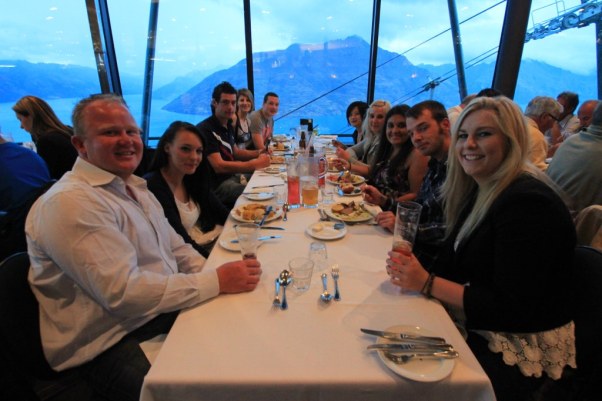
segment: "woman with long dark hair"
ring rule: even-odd
[[[374,161],[370,165],[369,185],[364,188],[365,191],[371,185],[377,189],[382,196],[383,204],[388,200],[406,201],[415,199],[422,183],[428,164],[428,159],[415,149],[407,131],[405,113],[410,109],[406,104],[392,107],[386,115]]]
[[[148,183],[148,187],[154,194],[162,205],[166,216],[171,225],[183,238],[203,255],[207,257],[222,229],[228,215],[228,211],[212,192],[207,181],[208,174],[202,156],[203,144],[201,135],[196,126],[186,122],[176,121],[169,126],[159,141],[153,161],[150,168],[151,172],[144,176]]]

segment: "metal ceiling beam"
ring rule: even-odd
[[[500,91],[506,96],[510,98],[514,98],[521,60],[531,5],[531,0],[507,0],[505,15],[493,80],[492,87]]]

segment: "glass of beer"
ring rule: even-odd
[[[300,179],[301,192],[303,205],[306,208],[316,208],[318,204],[319,190],[317,177],[311,176],[302,176]]]
[[[422,206],[416,202],[407,201],[403,202],[399,202],[397,208],[394,231],[393,234],[393,246],[391,250],[408,255],[411,253],[415,239],[420,218]]]
[[[242,257],[243,260],[248,259],[257,259],[257,250],[259,242],[258,237],[259,229],[259,225],[251,223],[247,223],[243,224],[238,224],[235,228],[239,243]]]

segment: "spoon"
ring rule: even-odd
[[[323,273],[321,276],[324,290],[320,297],[323,302],[327,303],[331,301],[333,297],[333,295],[328,292],[327,287],[327,274]]]
[[[280,283],[279,278],[276,278],[275,281],[275,296],[273,302],[273,306],[275,307],[279,307],[281,306],[281,302],[279,298],[280,288]]]
[[[282,285],[283,295],[282,302],[280,306],[282,310],[286,310],[288,308],[288,304],[286,298],[286,287],[291,283],[291,279],[290,274],[288,270],[284,270],[280,273],[279,278],[279,283],[281,287]]]
[[[289,204],[288,203],[284,203],[283,206],[283,210],[284,214],[283,217],[283,221],[287,221],[287,213],[289,208]]]

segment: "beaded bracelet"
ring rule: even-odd
[[[420,291],[422,295],[427,296],[425,297],[430,298],[433,296],[431,295],[433,283],[436,276],[434,273],[430,273],[423,287]]]

